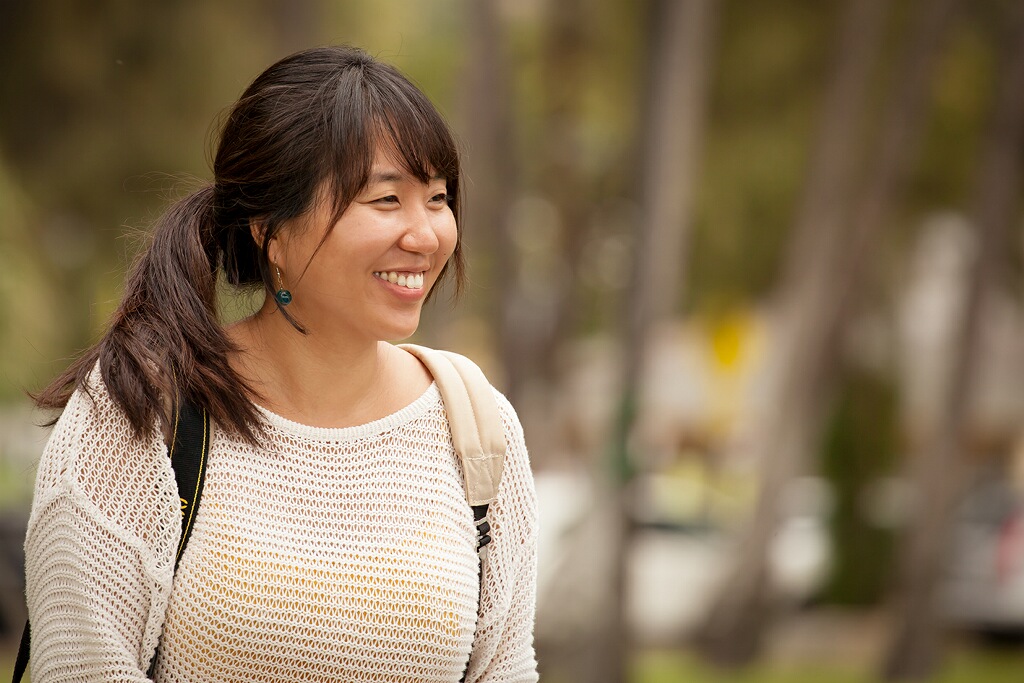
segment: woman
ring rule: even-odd
[[[482,575],[475,552],[475,532],[444,408],[430,373],[413,355],[387,342],[415,332],[424,300],[442,278],[464,278],[459,231],[459,158],[450,131],[424,95],[392,68],[352,48],[311,49],[283,59],[256,78],[226,119],[215,158],[213,183],[174,205],[156,224],[151,245],[133,268],[123,299],[104,338],[38,396],[40,406],[62,408],[40,464],[26,544],[27,595],[32,629],[32,681],[78,681],[158,681],[460,681],[534,681],[537,677],[532,645],[536,535],[533,485],[520,425],[511,406],[496,392],[508,451],[497,500],[489,511],[492,541]],[[179,397],[207,410],[212,420],[205,488],[186,550],[176,571],[173,562],[182,527],[167,445]],[[226,328],[217,322],[216,293],[219,271],[232,286],[262,288],[268,295],[256,314]]]

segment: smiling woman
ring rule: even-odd
[[[271,240],[267,249],[269,261],[274,264],[279,287],[286,287],[293,297],[288,311],[314,336],[325,334],[351,342],[409,337],[417,328],[422,304],[445,269],[458,244],[458,232],[446,179],[431,169],[426,181],[394,160],[401,156],[377,149],[368,181],[338,218],[326,189],[311,211],[293,220],[294,224]],[[260,315],[242,323],[241,328],[272,321],[275,303],[269,296]],[[253,225],[254,241],[264,240],[260,226]],[[252,334],[245,334],[252,344]]]
[[[426,299],[444,278],[464,279],[459,230],[459,158],[450,131],[429,100],[396,70],[355,49],[329,46],[287,56],[258,76],[230,111],[215,156],[213,182],[173,206],[154,226],[153,241],[132,269],[121,303],[105,336],[37,397],[41,406],[62,410],[42,457],[26,544],[26,584],[31,619],[32,681],[187,680],[217,681],[536,681],[532,641],[536,563],[535,493],[521,428],[509,402],[484,382],[482,391],[506,452],[498,477],[455,451],[466,441],[455,405],[430,351],[390,343],[414,334]],[[192,409],[211,418],[202,434],[202,505],[178,491],[168,452]],[[255,314],[225,328],[215,314],[218,270],[233,286],[262,288],[266,298]],[[489,475],[490,494],[478,496],[474,481]],[[472,363],[449,354],[460,373]],[[475,409],[482,392],[466,383]],[[487,545],[486,561],[477,560],[477,545]]]

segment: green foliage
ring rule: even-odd
[[[934,88],[934,105],[923,150],[911,190],[911,206],[933,208],[937,205],[966,207],[973,174],[976,170],[980,133],[987,120],[995,88],[995,70],[998,46],[994,44],[992,35],[977,21],[966,21],[959,24],[950,42],[950,47],[940,65]]]
[[[871,487],[883,477],[891,475],[896,462],[899,436],[897,396],[891,380],[865,370],[852,370],[846,373],[833,414],[828,424],[821,456],[821,470],[835,492],[835,507],[830,522],[834,548],[832,573],[822,596],[825,602],[842,605],[872,605],[883,599],[893,562],[893,539],[891,531],[883,529],[869,519],[868,495]]]
[[[0,204],[22,195],[23,218],[9,223],[5,237],[24,258],[17,268],[19,281],[36,283],[31,313],[0,299],[0,323],[24,329],[41,356],[69,356],[96,337],[117,301],[124,271],[136,244],[121,239],[125,226],[143,229],[171,197],[207,178],[215,120],[263,66],[295,48],[319,43],[348,41],[396,64],[422,85],[463,134],[471,91],[467,90],[469,9],[465,0],[288,3],[275,0],[165,3],[154,0],[59,1],[9,4],[0,9],[0,90],[10,95],[0,99],[0,162],[18,185]],[[685,287],[687,309],[726,310],[766,297],[774,287],[802,189],[827,79],[831,76],[841,4],[786,0],[769,3],[721,2],[707,121]],[[585,207],[571,218],[587,222],[582,272],[572,273],[584,292],[577,332],[603,332],[620,324],[615,300],[625,283],[614,265],[627,263],[638,216],[637,156],[648,66],[647,11],[642,3],[615,1],[578,4],[571,24],[557,24],[555,3],[499,3],[509,77],[510,111],[515,186],[501,189],[514,197],[539,197],[559,208],[574,201]],[[942,60],[926,142],[902,216],[963,203],[974,166],[978,134],[991,99],[1002,2],[966,11]],[[498,288],[491,245],[482,241],[472,254],[474,287],[465,310],[491,310]],[[904,39],[910,3],[894,2],[889,41],[873,91],[880,94]],[[578,197],[566,203],[564,158],[570,159]],[[31,326],[46,316],[62,324],[49,332],[35,332]],[[558,275],[560,255],[539,264]],[[21,350],[9,364],[20,367],[28,351]],[[903,228],[890,234],[901,251]],[[572,153],[558,153],[564,141]],[[565,230],[557,219],[550,230]]]
[[[44,3],[11,3],[0,11],[0,90],[10,95],[0,99],[0,155],[27,200],[25,220],[13,224],[29,232],[26,263],[55,301],[51,314],[62,321],[58,355],[68,355],[96,336],[113,308],[132,247],[119,239],[125,225],[144,228],[174,194],[206,177],[214,120],[263,66],[290,50],[320,42],[352,42],[397,65],[427,90],[460,131],[465,131],[467,51],[468,9],[465,1],[342,3],[227,0],[219,3],[107,0],[101,4],[62,0]],[[772,3],[722,2],[687,283],[688,308],[721,309],[762,297],[772,289],[795,212],[825,86],[833,60],[840,4],[786,0]],[[500,5],[510,76],[516,186],[505,191],[544,197],[556,204],[564,191],[552,169],[553,143],[569,135],[593,244],[583,266],[592,269],[614,251],[624,260],[633,230],[629,220],[606,221],[611,207],[629,206],[636,195],[637,148],[647,66],[647,17],[642,5],[621,0],[588,5],[575,16],[570,47],[552,19],[557,8],[544,2]],[[977,133],[991,98],[995,35],[1000,30],[999,11],[978,7],[960,23],[935,85],[935,106],[924,151],[913,184],[912,210],[962,202],[975,153]],[[621,277],[608,282],[586,282],[583,322],[591,332],[616,324],[608,298],[624,285]],[[53,244],[76,244],[78,266],[48,252]],[[905,22],[895,21],[887,60],[900,46]],[[477,281],[476,295],[492,296],[492,283]],[[13,321],[22,317],[0,301],[0,314]],[[478,249],[474,263],[489,263],[488,249]],[[905,16],[908,3],[894,3],[896,19]],[[567,116],[564,129],[551,129],[558,116]],[[486,278],[493,268],[475,270]]]
[[[836,34],[834,3],[780,2],[776,3],[724,3],[720,26],[721,36],[716,58],[699,188],[690,283],[685,284],[690,302],[700,308],[722,310],[764,295],[773,286],[806,171],[806,163],[832,49],[831,37]]]
[[[4,255],[0,276],[0,401],[22,398],[24,390],[35,388],[39,385],[39,377],[47,375],[54,356],[59,353],[57,321],[52,314],[54,306],[53,293],[45,278],[45,270],[31,237],[34,227],[30,200],[0,162],[0,254]]]
[[[635,659],[631,679],[635,683],[774,683],[870,683],[881,680],[872,669],[876,663],[870,659],[862,660],[829,658],[816,661],[795,661],[771,663],[734,672],[716,671],[687,654],[655,651],[643,654]],[[1019,652],[961,648],[952,653],[948,660],[948,666],[935,678],[933,683],[1014,683],[1019,680],[1021,661]]]

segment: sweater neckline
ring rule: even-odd
[[[257,403],[254,404],[266,423],[276,430],[291,436],[296,436],[311,440],[336,442],[343,441],[351,441],[385,433],[409,423],[422,415],[440,400],[440,394],[435,382],[432,382],[422,394],[411,403],[390,414],[363,424],[345,427],[322,427],[303,424],[284,417]]]

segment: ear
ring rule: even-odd
[[[250,219],[249,221],[250,233],[256,245],[262,247],[264,237],[266,230],[266,226],[255,219]]]
[[[249,224],[251,236],[258,247],[262,248],[267,230],[265,224],[255,219],[250,219]],[[279,256],[278,252],[279,248],[278,240],[276,236],[271,238],[268,247],[268,256],[271,263],[276,263]]]

